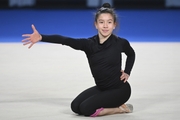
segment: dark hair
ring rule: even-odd
[[[108,13],[111,14],[114,19],[114,22],[117,22],[117,16],[113,8],[110,7],[112,6],[108,3],[104,3],[101,8],[99,8],[95,14],[95,20],[97,23],[97,20],[100,14],[104,13]]]

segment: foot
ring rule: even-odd
[[[122,113],[132,113],[133,111],[133,106],[130,104],[124,104],[119,107]]]

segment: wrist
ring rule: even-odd
[[[40,34],[39,36],[39,40],[41,41],[42,40],[42,36]]]

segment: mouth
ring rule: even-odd
[[[105,33],[106,33],[110,30],[101,30]]]

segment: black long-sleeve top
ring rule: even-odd
[[[95,80],[96,85],[101,89],[103,90],[116,88],[123,84],[123,81],[120,80],[121,72],[122,58],[121,53],[124,52],[127,56],[125,68],[124,72],[130,75],[135,59],[135,53],[133,49],[127,40],[116,36],[112,34],[104,43],[100,44],[98,35],[96,35],[87,39],[78,39],[66,37],[59,35],[42,35],[42,39],[41,41],[45,42],[56,43],[69,46],[77,50],[81,50],[85,52],[88,60],[91,71],[92,74]]]

